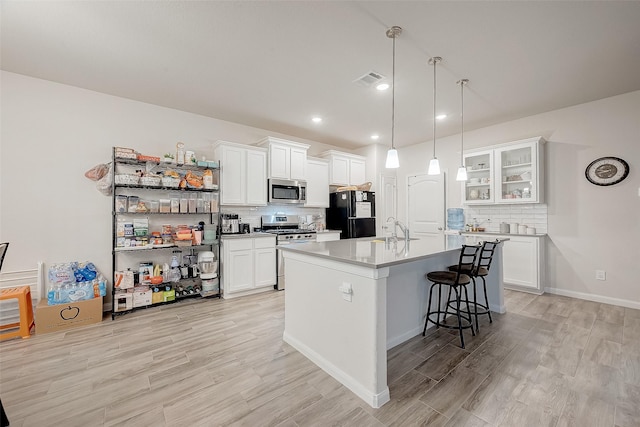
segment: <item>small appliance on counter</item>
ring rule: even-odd
[[[249,223],[242,223],[239,225],[240,233],[243,234],[248,234],[251,232],[251,228]]]
[[[239,218],[238,214],[225,213],[221,215],[221,234],[236,234],[240,232],[239,223]]]

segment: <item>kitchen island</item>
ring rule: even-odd
[[[428,240],[392,241],[376,238],[363,238],[317,243],[306,243],[281,247],[285,262],[287,288],[285,292],[285,328],[283,339],[373,407],[378,408],[390,400],[387,378],[387,350],[421,333],[426,315],[429,285],[424,277],[427,272],[444,269],[458,262],[460,243],[451,241],[445,249],[433,248]],[[502,245],[498,245],[487,281],[491,311],[505,313],[502,285]]]

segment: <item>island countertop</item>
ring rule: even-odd
[[[383,238],[369,238],[345,239],[336,241],[300,243],[278,246],[278,250],[288,252],[301,253],[318,257],[376,269],[410,262],[435,256],[461,249],[459,244],[450,245],[444,249],[434,247],[433,243],[427,239],[412,239],[407,243],[401,238],[397,242],[387,241]]]

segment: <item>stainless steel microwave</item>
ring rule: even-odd
[[[306,201],[306,188],[307,184],[306,181],[298,180],[269,179],[268,184],[269,195],[268,199],[269,203],[280,204],[304,204]]]

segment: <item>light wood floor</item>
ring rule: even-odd
[[[506,291],[508,314],[494,316],[493,325],[483,320],[479,336],[466,335],[467,349],[459,348],[458,336],[439,330],[424,338],[419,336],[391,350],[387,369],[392,401],[374,410],[282,341],[284,293],[276,292],[232,300],[187,302],[145,310],[80,329],[0,343],[0,396],[13,426],[124,426],[206,426],[229,425],[264,426],[373,426],[394,425],[535,427],[540,426],[640,426],[640,311],[551,295],[538,296]]]

